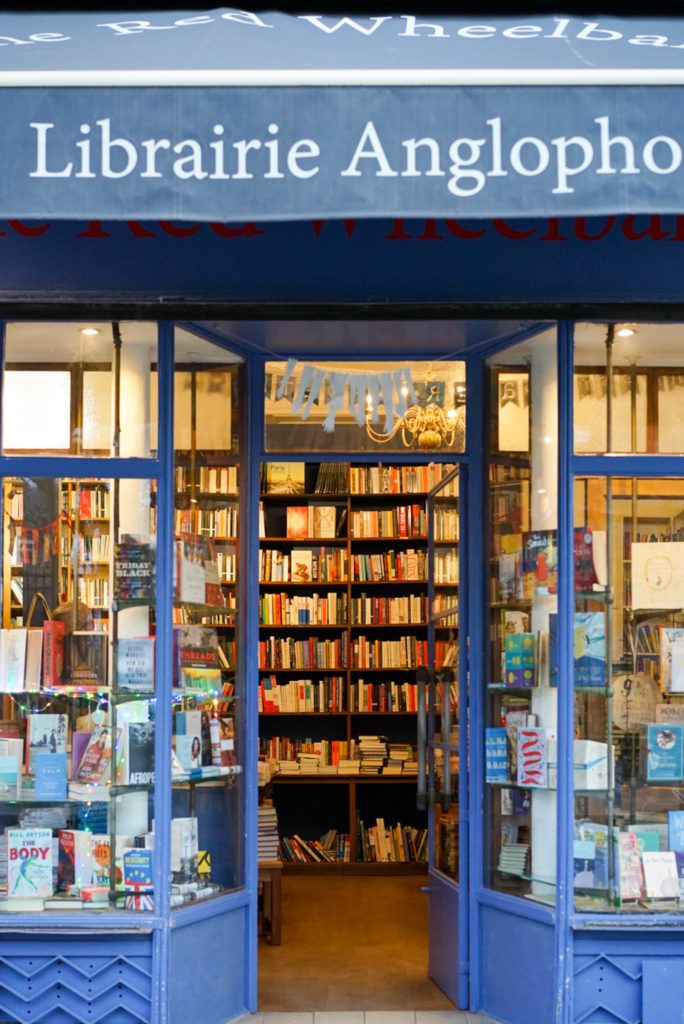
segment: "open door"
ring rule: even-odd
[[[459,629],[465,637],[463,610],[459,606],[459,585],[465,578],[464,553],[459,551],[459,536],[464,532],[461,517],[464,507],[465,469],[457,468],[431,493],[428,500],[430,669],[421,673],[419,692],[419,736],[424,770],[420,772],[418,800],[429,810],[429,975],[461,1009],[468,1006],[467,947],[468,908],[467,863],[467,729],[467,664],[459,640]]]

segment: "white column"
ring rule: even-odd
[[[150,456],[150,371],[152,351],[148,341],[127,341],[124,328],[120,367],[120,458],[143,458]],[[150,537],[150,480],[123,479],[119,483],[119,535],[130,534],[146,538]],[[146,792],[135,792],[116,796],[117,835],[132,836],[148,830],[148,796]],[[144,607],[126,609],[118,613],[118,636],[123,637],[137,637],[149,635],[150,625],[149,609]],[[119,727],[134,707],[125,703],[117,707],[117,722]],[[112,537],[112,544],[119,539]]]
[[[558,385],[556,347],[549,338],[545,345],[541,338],[533,350],[531,369],[531,496],[530,513],[532,530],[557,530],[558,474]],[[532,878],[537,879],[555,879],[556,850],[556,791],[532,790]],[[545,686],[532,689],[532,711],[537,717],[537,724],[556,734],[557,724],[558,690],[550,687],[547,680]],[[531,630],[535,634],[539,631],[548,635],[549,627],[549,613],[557,611],[557,595],[534,595],[531,616]],[[533,892],[549,895],[548,886],[533,884]]]

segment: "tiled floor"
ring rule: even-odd
[[[451,1011],[379,1011],[268,1012],[262,1014],[246,1015],[239,1018],[234,1024],[493,1024],[490,1019],[478,1014],[455,1010]]]

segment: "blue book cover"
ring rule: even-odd
[[[35,755],[34,761],[35,777],[35,799],[40,800],[63,800],[67,798],[67,753],[41,753]]]
[[[504,682],[505,686],[529,688],[534,687],[535,673],[535,633],[516,633],[504,636]]]
[[[678,810],[672,810],[668,812],[668,846],[671,851],[684,853],[684,811]]]
[[[646,774],[648,782],[667,781],[680,781],[684,779],[684,726],[675,724],[660,725],[656,724],[647,724],[647,769]]]
[[[510,781],[509,768],[507,730],[503,727],[486,728],[485,746],[486,778],[486,783],[498,783]]]
[[[594,841],[586,839],[574,839],[573,844],[573,872],[575,888],[593,888],[595,884],[596,845]]]
[[[574,620],[574,686],[605,686],[606,681],[605,619],[604,612],[589,612],[587,613],[575,613]]]
[[[125,889],[144,890],[151,890],[153,886],[152,873],[152,860],[153,850],[148,848],[136,848],[125,849],[123,853],[123,883]]]
[[[8,799],[17,797],[20,776],[19,761],[17,757],[8,755],[0,757],[0,798]]]

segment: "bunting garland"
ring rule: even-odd
[[[6,511],[5,513],[9,521],[8,531],[10,556],[14,556],[16,546],[17,563],[24,566],[46,564],[59,554],[59,524],[63,521],[71,526],[71,520],[67,512],[62,512],[52,521],[44,525],[30,527],[15,519]]]
[[[287,362],[284,373],[277,386],[275,397],[277,401],[289,396],[292,403],[292,412],[305,420],[309,418],[312,408],[327,399],[327,413],[322,429],[327,433],[333,433],[337,416],[346,408],[359,426],[364,427],[368,413],[372,422],[377,423],[379,419],[379,405],[384,407],[384,430],[390,430],[395,420],[405,414],[409,405],[416,403],[416,394],[410,368],[406,366],[395,369],[372,372],[352,372],[336,370],[309,364],[299,364],[296,359],[290,358]],[[300,366],[300,376],[295,388],[295,369]]]

